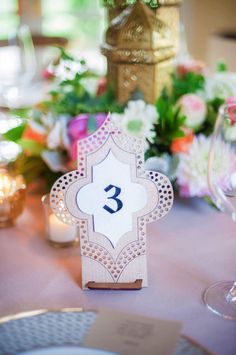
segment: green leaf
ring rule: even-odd
[[[224,102],[224,100],[216,97],[216,98],[208,102],[207,103],[207,113],[206,118],[204,122],[198,131],[198,133],[202,133],[207,136],[211,134],[214,128],[214,127],[218,113],[220,107]]]
[[[20,139],[18,142],[22,148],[26,151],[29,151],[31,155],[38,156],[40,155],[45,148],[45,146],[34,141],[29,139]]]
[[[17,108],[19,109],[14,109],[10,111],[10,114],[14,116],[17,116],[23,119],[27,117],[30,110],[30,108]]]
[[[176,131],[172,133],[171,138],[173,139],[177,138],[181,138],[185,136],[185,133],[181,130],[176,130]]]
[[[196,92],[204,90],[205,80],[204,76],[200,74],[198,74],[191,72],[187,72],[184,76],[180,76],[176,73],[172,74],[172,83],[173,89],[172,93],[173,103],[174,103],[183,95],[190,93],[196,93]]]
[[[90,134],[94,132],[95,132],[95,131],[97,127],[97,125],[95,117],[92,115],[90,115],[88,121],[87,128],[88,126],[88,133]]]
[[[8,140],[16,142],[17,141],[21,138],[24,132],[26,125],[27,124],[23,124],[21,125],[20,125],[11,129],[5,133],[4,133],[3,137]]]
[[[162,153],[170,153],[170,147],[173,139],[185,136],[182,130],[186,119],[186,117],[180,114],[180,109],[174,105],[173,101],[173,97],[168,95],[166,91],[163,91],[161,95],[158,99],[156,103],[156,107],[159,114],[159,119],[157,123],[153,125],[153,130],[155,134],[152,142],[148,142],[150,147],[148,152],[147,152],[146,156],[160,155]]]
[[[218,61],[216,68],[216,71],[219,72],[226,72],[227,70],[227,66],[225,62],[223,61]]]

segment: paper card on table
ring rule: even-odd
[[[169,355],[174,353],[179,338],[181,327],[181,323],[160,320],[153,318],[144,317],[135,315],[117,312],[109,310],[99,310],[98,315],[95,322],[92,326],[82,346],[103,349],[124,355],[159,355]]]
[[[146,224],[162,217],[169,212],[173,202],[173,192],[171,184],[168,178],[159,172],[144,171],[144,143],[142,139],[129,136],[123,133],[108,117],[103,125],[92,135],[78,142],[78,169],[63,176],[55,183],[51,191],[51,205],[56,216],[65,223],[72,224],[79,226],[82,264],[82,273],[83,287],[86,288],[91,282],[98,285],[102,283],[110,286],[122,284],[122,288],[126,288],[127,284],[132,284],[142,279],[142,286],[147,287]]]

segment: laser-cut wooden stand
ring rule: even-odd
[[[91,282],[91,281],[87,283],[86,287],[90,289],[103,290],[140,290],[142,287],[142,280],[139,279],[132,283],[107,283]]]
[[[53,185],[50,196],[52,209],[58,218],[65,223],[72,224],[79,226],[82,267],[82,278],[83,288],[92,289],[139,289],[147,285],[146,224],[158,220],[170,211],[173,201],[173,191],[169,179],[161,173],[144,170],[144,164],[143,141],[124,134],[108,117],[104,124],[92,135],[78,142],[78,169],[64,175]]]

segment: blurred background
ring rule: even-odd
[[[63,40],[69,40],[69,48],[77,50],[84,51],[91,60],[96,62],[95,65],[98,66],[98,70],[104,70],[104,61],[99,57],[94,58],[94,51],[98,52],[99,45],[101,44],[106,24],[106,14],[104,9],[101,5],[101,0],[0,0],[0,40],[6,40],[10,32],[16,28],[21,23],[28,24],[34,36],[34,42],[36,47],[44,47],[51,43],[48,37],[57,37],[57,44],[64,44]],[[215,66],[215,62],[216,58],[220,58],[225,59],[231,70],[236,70],[236,22],[235,18],[236,8],[236,0],[184,0],[181,7],[181,18],[186,30],[187,40],[189,50],[193,57],[206,61],[212,70]]]
[[[181,19],[185,26],[189,51],[194,58],[205,60],[210,69],[214,70],[216,64],[216,60],[223,59],[225,60],[231,70],[236,70],[236,0],[226,0],[222,1],[218,0],[183,0],[181,8]]]

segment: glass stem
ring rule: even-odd
[[[229,291],[227,295],[226,294],[226,298],[227,302],[232,303],[232,302],[236,302],[236,281],[235,281],[232,287]]]

